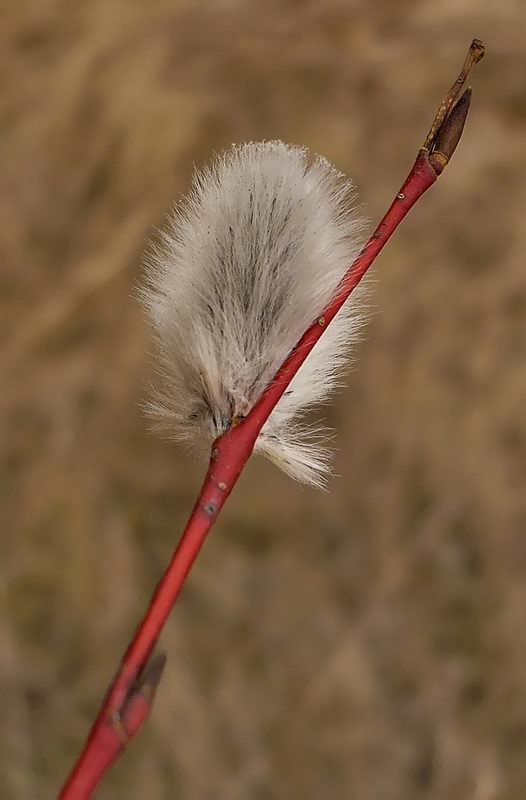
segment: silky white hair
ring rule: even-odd
[[[215,158],[211,166],[195,173],[190,194],[172,211],[158,246],[152,245],[146,264],[147,281],[141,295],[156,332],[159,360],[159,381],[148,409],[159,427],[174,439],[200,450],[250,411],[307,327],[319,316],[363,244],[364,223],[356,213],[354,185],[320,156],[310,159],[306,149],[273,141],[233,146],[227,153]],[[357,341],[363,321],[362,291],[352,294],[302,365],[261,431],[255,447],[295,479],[321,487],[329,470],[325,431],[300,421],[308,409],[328,399],[347,360],[348,347]]]

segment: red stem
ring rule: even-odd
[[[190,569],[221,509],[251,454],[259,432],[294,376],[326,329],[404,217],[419,198],[437,179],[458,143],[469,108],[469,93],[458,100],[458,89],[455,83],[439,108],[429,135],[406,180],[384,217],[360,254],[344,276],[333,298],[315,322],[309,327],[283,364],[268,388],[246,418],[232,427],[214,442],[209,467],[196,503],[172,558],[157,587],[144,617],[122,660],[118,671],[92,727],[84,747],[59,796],[60,800],[84,800],[90,797],[106,771],[118,757],[149,714],[164,664],[163,656],[148,664],[148,660]],[[462,86],[471,67],[483,54],[483,44],[474,39],[462,71],[456,82]]]
[[[246,418],[214,442],[209,468],[196,503],[175,552],[154,593],[147,612],[123,658],[118,672],[93,725],[83,750],[59,796],[61,800],[83,800],[90,797],[100,780],[148,715],[149,707],[140,691],[144,684],[141,675],[190,569],[219,512],[234,486],[252,451],[260,430],[292,379],[318,340],[399,224],[420,196],[435,182],[437,175],[425,151],[421,151],[406,181],[386,214],[357,259],[346,273],[334,297],[319,317],[305,333],[284,363],[266,391]]]

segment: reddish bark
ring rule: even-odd
[[[158,657],[148,666],[150,656],[187,575],[209,532],[251,453],[260,430],[303,362],[405,216],[420,197],[437,179],[458,143],[469,108],[470,89],[458,98],[469,69],[483,56],[483,45],[475,39],[471,47],[461,74],[441,104],[430,132],[407,178],[384,217],[360,254],[344,276],[334,297],[316,320],[307,330],[279,370],[271,384],[245,419],[235,424],[214,442],[209,467],[196,503],[172,558],[153,595],[149,607],[128,648],[75,766],[59,796],[61,800],[84,800],[90,797],[104,774],[118,757],[150,713],[154,695],[164,664],[164,657]]]

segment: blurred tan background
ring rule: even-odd
[[[346,389],[323,415],[337,430],[336,473],[327,495],[298,487],[261,459],[251,462],[194,570],[161,642],[170,657],[151,721],[99,791],[100,800],[333,800],[522,800],[526,794],[526,594],[524,366],[526,164],[525,15],[522,0],[446,0],[440,3],[351,0],[217,0],[213,2],[94,0],[84,3],[3,0],[0,33],[0,317],[1,369],[0,797],[10,800],[52,799],[78,751],[112,673],[184,524],[202,477],[202,467],[150,434],[140,408],[152,370],[150,335],[134,296],[144,244],[173,200],[188,188],[192,169],[234,141],[279,137],[318,150],[356,180],[368,217],[378,220],[411,165],[441,96],[457,73],[472,36],[484,38],[489,54],[473,75],[474,105],[461,146],[443,178],[418,205],[378,261],[373,316]]]

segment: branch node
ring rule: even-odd
[[[110,725],[115,731],[123,747],[130,741],[150,714],[157,688],[161,679],[166,662],[166,654],[160,653],[145,667],[136,680],[131,686],[120,708],[113,710],[109,716]]]

